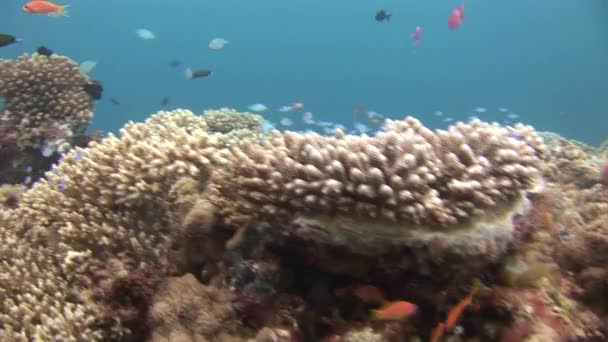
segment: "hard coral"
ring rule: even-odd
[[[67,57],[55,55],[47,57],[36,53],[30,56],[24,55],[18,58],[14,63],[7,60],[0,60],[0,96],[5,99],[5,106],[0,112],[0,117],[5,122],[9,122],[19,134],[19,141],[21,146],[39,147],[49,143],[69,142],[70,137],[76,133],[82,133],[91,120],[93,113],[93,99],[84,91],[83,86],[89,80],[79,72],[78,65]]]
[[[77,149],[66,154],[60,164],[41,181],[24,194],[18,209],[0,211],[1,238],[0,253],[4,272],[0,279],[0,301],[1,309],[0,332],[25,340],[35,339],[37,335],[46,340],[98,340],[107,338],[107,333],[126,332],[123,326],[97,326],[94,307],[104,305],[104,299],[95,304],[83,302],[81,292],[87,290],[87,265],[103,263],[111,256],[128,253],[134,264],[132,270],[153,266],[162,278],[168,270],[168,255],[172,238],[179,239],[179,222],[172,214],[172,187],[185,177],[207,184],[213,157],[213,139],[201,130],[189,132],[177,124],[158,125],[149,123],[129,124],[121,131],[122,138],[111,136],[87,149]]]
[[[468,124],[460,123],[447,130],[431,131],[412,117],[402,121],[387,121],[385,130],[372,137],[346,135],[340,131],[333,137],[288,132],[284,133],[275,132],[265,141],[247,140],[229,149],[229,166],[220,171],[213,185],[222,196],[216,196],[216,204],[228,223],[240,226],[253,222],[269,222],[283,228],[277,228],[278,234],[288,234],[333,246],[343,246],[355,253],[378,256],[386,253],[389,246],[405,246],[417,249],[412,253],[424,259],[426,248],[434,244],[447,246],[442,254],[448,259],[452,253],[469,260],[479,256],[492,260],[502,253],[511,239],[511,215],[517,208],[524,192],[534,185],[539,175],[538,165],[543,143],[529,126],[504,127],[475,120]],[[446,244],[436,244],[437,239],[443,239]],[[431,253],[433,258],[441,258],[437,253]]]

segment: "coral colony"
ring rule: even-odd
[[[475,120],[456,123],[444,130],[430,130],[414,117],[384,121],[382,129],[370,135],[348,135],[338,128],[333,135],[273,131],[266,133],[262,116],[223,108],[198,115],[184,109],[155,113],[143,123],[128,122],[118,134],[92,140],[84,133],[93,115],[93,99],[81,86],[89,81],[68,57],[35,55],[0,62],[0,93],[7,101],[1,112],[1,155],[10,162],[0,168],[3,184],[0,189],[0,341],[378,341],[445,340],[519,341],[600,341],[608,338],[605,287],[608,271],[608,199],[603,182],[601,151],[520,124],[507,126]],[[39,152],[50,145],[56,148],[46,156]]]

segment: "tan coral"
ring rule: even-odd
[[[0,326],[0,331],[27,340],[46,335],[45,340],[93,340],[102,338],[100,332],[92,330],[90,325],[94,318],[90,305],[84,305],[79,292],[81,287],[96,286],[81,277],[74,278],[83,271],[91,257],[97,263],[120,253],[129,253],[139,266],[153,265],[160,276],[166,271],[170,238],[180,230],[172,228],[175,223],[171,211],[171,188],[185,177],[205,184],[210,174],[211,161],[214,157],[213,138],[201,130],[189,132],[178,123],[157,125],[153,119],[146,123],[129,123],[121,131],[121,138],[111,136],[87,149],[76,149],[66,154],[61,163],[42,180],[25,193],[18,209],[1,211],[3,228],[2,256],[4,273],[2,278],[0,307],[5,315]]]
[[[374,137],[348,136],[340,132],[334,137],[324,137],[314,134],[305,135],[289,132],[283,134],[276,132],[264,144],[246,140],[243,145],[231,149],[231,161],[235,168],[227,177],[235,177],[235,181],[225,181],[228,187],[220,189],[230,197],[238,200],[240,206],[236,211],[267,219],[276,214],[300,211],[332,215],[343,214],[372,218],[379,218],[394,222],[447,227],[481,216],[486,212],[517,199],[521,192],[531,186],[538,177],[538,153],[543,143],[529,127],[521,126],[511,129],[476,121],[468,125],[460,123],[446,131],[431,132],[415,119],[409,118],[404,121],[388,121],[385,130]]]
[[[210,132],[219,133],[223,133],[225,134],[234,131],[243,130],[256,131],[262,126],[263,119],[260,115],[249,113],[243,113],[227,108],[221,108],[214,110],[208,110],[204,111],[203,116]]]
[[[67,57],[55,55],[49,57],[36,54],[30,55],[22,55],[13,63],[7,60],[0,60],[0,94],[5,100],[5,107],[0,111],[0,115],[4,120],[12,123],[20,133],[21,145],[36,147],[42,146],[46,143],[53,143],[58,144],[65,141],[69,142],[69,138],[76,133],[82,133],[93,117],[93,100],[84,90],[83,86],[89,80],[79,72],[78,65]]]
[[[542,141],[529,126],[504,127],[475,120],[467,124],[459,123],[446,130],[431,131],[413,117],[400,121],[388,120],[384,130],[372,137],[346,135],[340,130],[332,137],[291,132],[273,132],[266,141],[246,140],[230,149],[229,166],[219,171],[213,185],[218,195],[213,197],[227,222],[240,227],[256,222],[262,222],[281,227],[271,231],[281,235],[319,242],[323,245],[342,247],[358,255],[377,256],[389,253],[392,248],[406,247],[410,252],[402,251],[391,257],[397,264],[404,255],[412,255],[424,264],[430,259],[450,260],[453,264],[491,261],[503,254],[512,239],[511,215],[523,209],[523,194],[538,183],[540,158],[544,146]],[[402,263],[413,264],[410,257]],[[328,267],[328,259],[323,266]]]

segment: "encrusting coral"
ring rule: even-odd
[[[46,144],[55,145],[65,142],[69,142],[70,136],[82,133],[91,120],[93,113],[93,99],[83,90],[88,78],[80,73],[78,65],[68,57],[56,55],[46,56],[35,53],[30,56],[22,55],[13,62],[6,60],[0,60],[0,96],[5,99],[5,106],[0,112],[0,117],[4,124],[14,126],[19,135],[19,145],[26,147],[40,147]]]

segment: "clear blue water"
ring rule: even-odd
[[[447,17],[460,1],[446,0],[429,1],[263,0],[164,0],[76,0],[57,3],[70,5],[68,18],[52,18],[24,13],[21,9],[25,1],[7,0],[0,2],[0,32],[14,34],[25,39],[24,43],[0,49],[0,58],[12,58],[43,45],[78,61],[95,60],[99,62],[91,76],[104,82],[104,98],[98,102],[93,128],[115,131],[129,120],[140,121],[159,109],[162,97],[170,96],[170,108],[189,108],[195,112],[224,106],[244,110],[249,104],[261,102],[274,109],[299,99],[316,119],[351,124],[353,107],[360,106],[397,119],[412,113],[430,127],[442,127],[446,124],[432,113],[439,110],[458,120],[464,120],[479,106],[491,109],[478,117],[488,120],[501,120],[505,117],[492,108],[505,107],[520,115],[520,121],[594,144],[606,139],[608,79],[608,4],[607,0],[466,1],[466,21],[457,31],[447,29]],[[183,70],[189,66],[214,70],[214,74],[207,79],[185,80]],[[423,45],[414,49],[409,35],[417,24],[423,27]],[[216,51],[208,48],[209,40],[221,36],[231,42],[224,50]],[[378,23],[373,18],[376,11],[383,8],[393,13],[390,23]],[[157,38],[150,41],[139,40],[134,31],[142,27],[153,31]],[[183,62],[180,68],[172,69],[168,64],[174,58]],[[272,112],[267,118],[275,120],[284,115]],[[110,103],[111,96],[121,102],[120,107]]]

